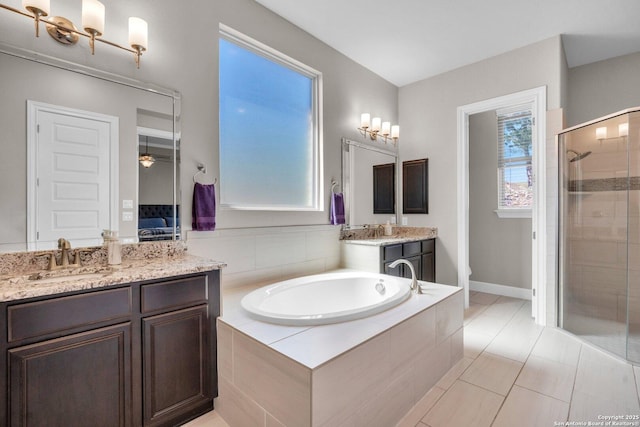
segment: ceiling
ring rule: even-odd
[[[569,67],[573,67],[629,53],[640,51],[640,1],[636,0],[363,0],[254,0],[271,10],[397,86],[402,86],[561,34]]]

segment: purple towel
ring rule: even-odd
[[[195,183],[193,196],[192,217],[192,226],[193,230],[202,231],[213,231],[216,225],[216,221],[215,217],[216,213],[215,190],[215,186],[212,184],[205,184]]]
[[[345,224],[345,216],[343,194],[341,193],[332,193],[331,201],[330,224],[334,225],[341,224]]]

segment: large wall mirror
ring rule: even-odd
[[[368,224],[383,224],[389,221],[397,219],[398,212],[396,199],[398,182],[397,152],[390,146],[378,143],[362,143],[342,138],[342,177],[345,205],[346,224],[353,226]],[[390,203],[385,203],[385,209],[376,209],[374,197],[385,199],[384,195],[377,194],[375,190],[393,192],[390,197],[394,205],[390,207]],[[374,185],[377,176],[376,171],[381,169],[387,171],[392,170],[392,180],[384,185]],[[374,213],[379,210],[385,213]],[[392,163],[393,169],[389,167]]]
[[[0,124],[3,152],[0,165],[0,252],[55,249],[58,237],[66,237],[74,247],[100,245],[102,229],[117,230],[124,243],[144,240],[174,239],[179,236],[178,171],[180,97],[177,92],[9,46],[0,44]],[[139,232],[141,205],[156,205],[164,221],[160,230],[154,230],[154,239],[141,239]],[[139,160],[144,142],[148,142],[148,149],[154,157],[154,164],[147,168],[142,167]]]

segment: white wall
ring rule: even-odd
[[[554,109],[560,107],[564,56],[559,35],[557,36],[468,66],[403,87],[399,90],[399,108],[403,133],[400,143],[401,160],[429,157],[429,215],[409,215],[409,225],[422,226],[437,226],[439,230],[437,249],[437,268],[439,282],[449,284],[457,284],[457,229],[456,214],[457,210],[456,189],[457,184],[456,109],[460,106],[540,86],[547,86],[547,109]]]
[[[639,52],[569,69],[568,83],[569,91],[567,111],[567,128],[576,125],[628,108],[640,106],[640,56]]]
[[[208,166],[206,180],[212,181],[218,174],[218,24],[223,23],[256,39],[318,70],[323,73],[324,127],[324,184],[326,192],[324,212],[281,212],[276,213],[219,210],[217,217],[218,229],[232,230],[259,227],[247,233],[256,237],[263,235],[263,227],[320,224],[328,224],[329,191],[331,180],[341,178],[341,136],[356,140],[361,138],[357,130],[360,114],[366,111],[394,122],[398,121],[397,100],[398,88],[251,0],[195,0],[188,3],[171,0],[142,0],[131,2],[105,0],[107,18],[105,38],[127,45],[127,16],[139,16],[147,20],[149,27],[149,50],[142,57],[140,70],[136,70],[132,56],[119,50],[97,43],[95,56],[91,56],[84,40],[80,45],[69,47],[58,44],[41,27],[41,36],[36,39],[33,33],[33,23],[26,18],[1,10],[0,40],[14,45],[174,89],[182,94],[180,121],[182,125],[180,182],[184,183],[181,189],[183,224],[189,225],[191,215],[192,177],[199,161]],[[185,233],[197,254],[217,257],[224,261],[229,258],[225,247],[216,234]],[[80,5],[52,2],[52,13],[66,16],[78,25],[80,21]],[[21,9],[21,0],[6,0],[6,4]],[[329,258],[339,257],[336,233],[336,246]],[[273,261],[275,267],[289,260],[282,258]],[[21,80],[15,84],[25,85],[29,83]]]
[[[531,289],[532,267],[532,242],[531,238],[532,222],[530,218],[499,218],[494,211],[497,209],[498,191],[497,170],[498,166],[498,135],[496,110],[470,115],[469,120],[469,262],[472,273],[469,280],[479,282],[527,289]]]

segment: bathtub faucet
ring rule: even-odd
[[[417,282],[415,270],[413,265],[411,262],[404,259],[399,259],[389,264],[389,268],[394,268],[401,264],[406,264],[409,268],[411,272],[411,284],[410,289],[415,292],[419,294],[423,294],[423,291],[421,287]]]

